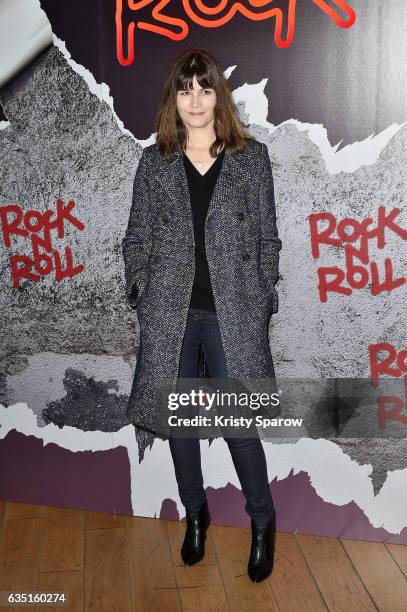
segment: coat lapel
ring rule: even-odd
[[[173,201],[176,206],[181,206],[184,210],[186,215],[190,216],[192,225],[192,217],[188,183],[183,161],[183,155],[181,147],[178,143],[175,152],[171,160],[163,160],[160,155],[160,160],[156,171],[155,176],[159,183],[161,188],[169,199]],[[242,154],[235,153],[225,154],[219,174],[209,206],[208,211],[207,218],[209,218],[217,208],[222,207],[229,197],[238,196],[243,184],[251,178],[247,168],[246,157]]]

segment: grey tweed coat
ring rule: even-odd
[[[136,310],[140,326],[140,341],[135,372],[126,415],[134,425],[151,431],[165,440],[170,433],[158,408],[158,388],[161,381],[176,383],[183,337],[187,320],[195,268],[193,223],[188,186],[180,144],[171,160],[165,160],[153,144],[144,148],[135,176],[132,201],[128,225],[122,244],[128,303]],[[209,207],[205,227],[205,243],[214,298],[229,377],[247,380],[254,378],[275,377],[268,337],[270,314],[278,312],[278,298],[275,286],[279,276],[279,253],[281,245],[277,230],[271,163],[266,145],[255,140],[248,143],[242,153],[226,152]]]

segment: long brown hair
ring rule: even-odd
[[[246,143],[255,140],[246,130],[240,118],[227,81],[217,61],[207,52],[201,49],[191,49],[181,53],[170,63],[167,69],[155,122],[156,140],[156,147],[166,159],[170,158],[178,142],[185,149],[187,138],[187,130],[177,111],[176,104],[177,91],[182,90],[193,89],[193,78],[195,74],[199,85],[203,88],[213,88],[216,93],[217,101],[214,111],[214,127],[216,138],[209,151],[211,157],[216,157],[221,146],[225,146],[225,153],[229,152],[242,151]]]

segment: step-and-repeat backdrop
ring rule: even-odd
[[[269,336],[278,381],[293,392],[290,414],[303,418],[299,434],[263,435],[279,530],[407,543],[407,343],[406,339],[407,139],[407,11],[404,0],[332,0],[194,1],[71,0],[70,4],[48,0],[1,0],[0,5],[0,229],[1,292],[0,297],[0,499],[176,519],[184,517],[167,442],[134,427],[125,416],[134,371],[139,337],[138,318],[126,302],[121,242],[127,225],[134,177],[143,147],[154,142],[153,124],[166,64],[185,48],[203,48],[215,55],[227,77],[242,119],[256,138],[267,145],[273,168],[279,234],[283,243],[278,289],[281,309],[271,320]],[[240,488],[225,440],[201,441],[203,470],[214,523],[249,525]]]

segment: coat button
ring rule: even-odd
[[[248,253],[244,253],[242,257],[243,259],[243,261],[248,261],[250,259],[250,255]]]
[[[245,216],[243,212],[240,212],[238,215],[239,220],[244,220]]]
[[[170,219],[168,215],[163,215],[162,218],[163,223],[167,224],[168,223]]]

